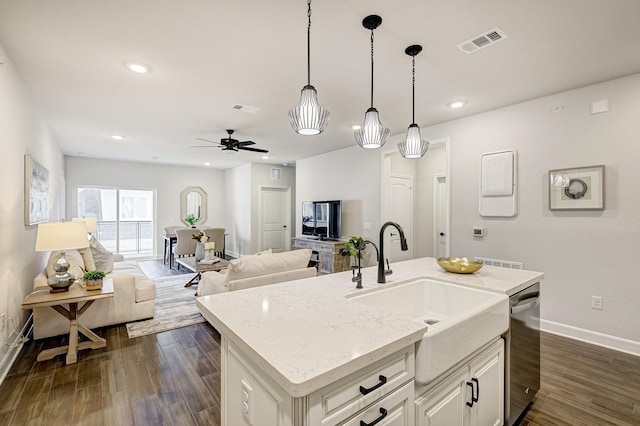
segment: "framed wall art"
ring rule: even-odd
[[[604,165],[551,170],[549,172],[549,210],[604,210],[605,206],[604,181]]]
[[[49,221],[49,171],[43,166],[34,160],[26,153],[24,162],[25,190],[24,201],[25,199],[24,214],[25,225],[32,225],[43,222]]]

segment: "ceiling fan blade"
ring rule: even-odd
[[[262,153],[267,153],[270,151],[266,150],[257,148],[252,148],[240,146],[239,146],[236,148],[243,150]]]
[[[197,137],[196,139],[202,141],[208,142],[211,143],[216,143],[216,144],[219,142],[209,140],[202,138]]]
[[[252,141],[241,141],[243,142],[238,142],[238,146],[244,146],[253,145],[256,143]]]
[[[192,148],[218,148],[221,146],[205,145],[193,145],[189,147]]]

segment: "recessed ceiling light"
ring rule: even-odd
[[[264,155],[263,154],[262,159],[266,160],[270,158],[268,155]]]
[[[353,130],[358,130],[362,127],[359,125],[352,125],[351,128]]]
[[[210,166],[210,163],[209,162],[205,162],[204,165],[206,166]]]
[[[290,164],[286,163],[281,164],[284,166],[288,166]]]
[[[124,138],[124,137],[120,135],[115,134],[110,137],[114,140],[123,140]]]
[[[86,153],[82,152],[78,152],[78,155],[83,157],[86,156]]]
[[[463,107],[467,102],[463,100],[459,100],[451,102],[448,105],[450,108],[455,109]]]
[[[150,67],[147,65],[142,63],[130,61],[125,64],[129,70],[140,74],[144,74],[150,72]]]

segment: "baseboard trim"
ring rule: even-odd
[[[10,348],[0,362],[0,385],[2,384],[12,366],[25,343],[24,338],[32,326],[33,318],[33,314],[31,314],[20,332],[15,337],[12,342],[6,342],[6,345]]]
[[[640,356],[640,342],[609,335],[568,325],[547,320],[540,320],[541,330],[554,334],[566,337],[615,350],[637,356]]]

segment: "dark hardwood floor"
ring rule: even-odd
[[[27,342],[0,389],[0,425],[181,425],[220,425],[220,335],[207,322],[154,335],[129,340],[124,325],[98,329],[97,333],[107,339],[107,347],[97,350],[80,351],[78,364],[65,365],[63,355],[46,362],[36,362],[36,356],[41,349],[64,344],[66,339],[61,337]],[[522,426],[555,425],[640,425],[640,358],[542,332],[541,358],[542,366],[542,388],[534,404],[521,422]],[[162,266],[162,261],[139,262],[150,278],[179,274]]]

